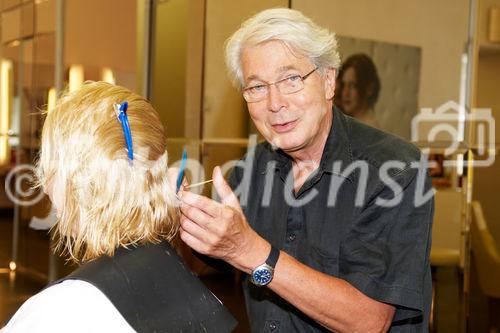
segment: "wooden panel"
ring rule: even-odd
[[[56,19],[55,15],[56,11],[55,8],[55,4],[56,0],[50,0],[39,3],[37,3],[35,8],[36,16],[36,33],[46,33],[55,31],[55,27]]]
[[[3,10],[11,8],[20,4],[22,2],[19,0],[2,0],[1,5],[2,5],[1,8]]]
[[[21,7],[21,33],[20,31],[21,37],[28,37],[33,35],[34,33],[34,7],[33,3],[27,3]]]
[[[500,7],[492,7],[490,11],[489,30],[489,31],[488,38],[489,36],[489,41],[493,42],[500,43]]]
[[[234,88],[228,78],[224,57],[224,42],[233,32],[237,30],[243,21],[260,11],[269,8],[288,6],[288,1],[282,0],[246,0],[242,1],[224,0],[207,0],[204,82],[203,136],[206,138],[221,137],[231,138],[248,136],[250,121],[245,103],[238,89]]]
[[[164,2],[158,2],[155,10],[156,12],[154,38],[154,45],[151,98],[154,106],[159,113],[169,138],[176,137],[185,137],[185,123],[186,88],[187,56],[187,41],[189,0],[172,0]]]
[[[479,168],[474,168],[474,200],[478,200],[482,205],[487,223],[494,238],[500,243],[500,211],[498,203],[498,190],[500,187],[500,162],[499,151],[497,151],[496,161],[492,166]],[[500,127],[498,124],[500,117],[500,96],[497,89],[500,85],[500,52],[479,55],[478,61],[477,80],[477,96],[476,107],[483,108],[491,108],[493,117],[498,121],[495,127],[497,144],[500,139]]]
[[[80,64],[86,67],[110,67],[114,69],[132,72],[136,71],[136,0],[72,0],[65,2],[65,60],[66,64]]]
[[[20,38],[21,32],[20,27],[21,29],[21,10],[18,8],[13,10],[4,12],[1,15],[1,21],[2,33],[1,31],[2,37],[2,43],[4,43]]]
[[[203,90],[203,70],[205,14],[205,0],[190,0],[188,8],[188,16],[191,18],[188,21],[187,44],[186,75],[186,89],[185,112],[185,136],[189,138],[200,138],[201,132],[202,88]]]

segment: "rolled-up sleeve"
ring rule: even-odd
[[[416,184],[420,181],[424,182],[424,193],[430,190],[431,184],[429,177],[425,175],[425,180],[420,180],[417,172],[413,169],[409,169],[402,172],[395,180],[401,186],[401,191],[395,194],[393,190],[381,182],[372,195],[368,198],[367,203],[357,214],[345,239],[340,248],[339,275],[363,293],[376,300],[396,306],[396,312],[394,320],[402,320],[419,316],[424,310],[424,284],[429,282],[429,256],[431,241],[431,230],[434,206],[433,197],[419,206],[415,204],[416,192],[420,187]],[[392,198],[396,196],[400,197],[400,203],[392,207],[382,207],[377,203],[376,198]]]

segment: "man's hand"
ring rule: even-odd
[[[395,310],[394,306],[376,301],[370,298],[345,281],[318,271],[303,264],[285,252],[281,252],[280,257],[275,269],[274,277],[268,287],[310,317],[331,330],[343,332],[357,332],[386,331],[390,326]],[[197,252],[224,260],[235,267],[247,273],[265,261],[270,251],[270,244],[256,233],[248,224],[236,197],[222,176],[219,168],[214,168],[214,186],[223,202],[219,203],[208,198],[185,191],[180,192],[181,198],[181,239]]]
[[[203,196],[184,191],[180,191],[181,205],[181,223],[180,236],[185,243],[199,253],[224,260],[235,267],[248,273],[253,269],[265,261],[270,250],[270,244],[259,236],[248,224],[237,198],[222,176],[220,168],[216,167],[213,172],[214,186],[222,202],[220,203]]]

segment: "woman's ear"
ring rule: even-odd
[[[329,68],[324,69],[324,74],[325,94],[325,98],[328,100],[334,99],[333,98],[335,94],[336,78],[336,69],[331,67]]]

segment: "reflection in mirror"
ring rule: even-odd
[[[152,90],[151,94],[152,104],[159,113],[169,138],[185,136],[186,83],[186,76],[188,25],[189,0],[172,0],[155,2],[155,8],[153,50]]]
[[[5,165],[10,159],[10,150],[8,142],[8,135],[10,128],[10,116],[12,107],[13,73],[13,61],[5,58],[1,60],[0,69],[0,100],[1,98],[0,105],[0,165]]]
[[[54,88],[55,52],[55,36],[53,32],[36,36],[33,43],[33,61],[34,65],[32,69],[33,73],[32,85],[30,91],[30,110],[23,121],[23,138],[26,145],[31,146],[38,146],[43,122],[42,118],[41,110],[46,110],[49,100],[49,96],[51,91],[55,92]]]
[[[352,2],[337,0],[294,0],[291,6],[309,16],[319,24],[335,32],[340,38],[340,51],[344,56],[342,61],[355,50],[371,55],[380,74],[384,76],[381,80],[381,93],[376,113],[380,118],[382,128],[409,139],[410,129],[408,119],[419,113],[421,108],[436,108],[451,100],[458,103],[464,97],[460,94],[462,66],[462,58],[468,35],[467,26],[469,11],[469,0],[436,2],[431,0],[413,2],[401,2],[389,0],[377,1],[363,0]],[[428,131],[423,129],[415,134],[419,141],[425,141]],[[415,107],[415,111],[400,107],[397,101],[404,99],[409,101],[405,105]],[[385,46],[387,51],[392,48],[392,56],[379,54],[379,46]],[[368,41],[373,41],[373,48],[367,45]],[[396,82],[399,78],[410,82]],[[344,39],[345,35],[353,39]],[[403,124],[408,127],[402,129]]]
[[[207,5],[206,16],[206,26],[207,32],[205,49],[204,72],[204,87],[203,96],[204,100],[203,115],[203,137],[208,138],[248,138],[248,134],[255,131],[249,116],[245,102],[239,90],[232,85],[228,77],[224,57],[224,43],[238,28],[244,20],[264,9],[276,7],[288,7],[288,0],[248,0],[242,1],[220,0],[208,0]]]
[[[12,152],[12,147],[18,143],[19,126],[19,107],[20,100],[18,83],[20,66],[22,66],[22,58],[20,61],[20,52],[22,52],[22,46],[20,40],[16,40],[4,45],[2,49],[2,55],[0,71],[0,97],[1,101],[0,110],[0,164],[5,166],[11,164],[15,156]]]
[[[105,81],[123,86],[136,92],[136,79],[137,57],[136,22],[137,0],[109,0],[105,1],[91,0],[74,0],[65,2],[65,36],[64,43],[65,65],[67,71],[67,79],[71,89],[78,87],[86,80]],[[116,8],[120,8],[119,20],[115,20],[117,13]]]
[[[411,121],[418,111],[418,92],[420,76],[421,54],[421,48],[393,43],[387,43],[350,37],[338,36],[342,66],[337,79],[335,102],[344,112],[367,124],[404,138],[410,140]]]

